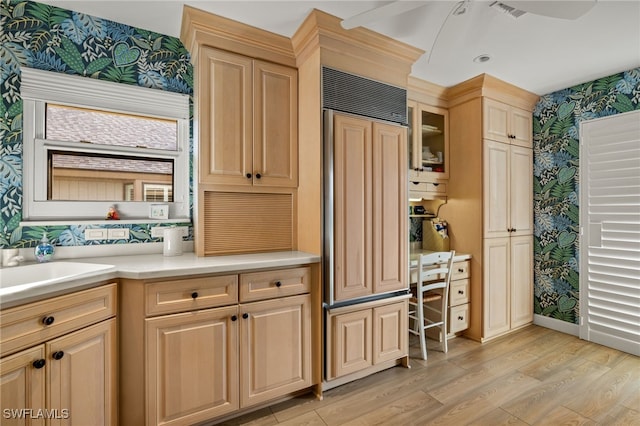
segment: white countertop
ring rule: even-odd
[[[65,259],[59,259],[59,261],[67,261],[113,265],[112,268],[75,279],[64,280],[50,284],[26,288],[18,286],[15,292],[5,292],[0,299],[0,308],[2,309],[22,304],[92,287],[107,280],[119,278],[142,279],[151,279],[192,275],[247,271],[259,269],[285,267],[318,262],[322,260],[320,256],[298,251],[278,252],[200,257],[191,252],[185,253],[180,256],[166,257],[161,254],[151,254]]]

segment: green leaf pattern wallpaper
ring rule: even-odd
[[[582,121],[618,114],[640,109],[640,67],[631,70],[555,92],[541,97],[533,113],[534,161],[534,307],[536,314],[575,324],[579,323],[579,128]]]
[[[44,230],[55,245],[64,246],[156,242],[162,240],[151,236],[151,227],[158,224],[118,224],[69,226],[65,225],[20,227],[22,198],[22,100],[20,95],[21,67],[26,67],[186,94],[193,95],[193,71],[189,53],[179,39],[76,12],[30,1],[0,0],[0,85],[1,89],[0,120],[0,248],[36,246]],[[129,227],[131,237],[127,240],[109,240],[85,241],[84,230],[91,227],[98,228]],[[193,240],[192,229],[189,225],[189,240]],[[192,134],[189,148],[193,149]],[[191,205],[194,197],[190,193]]]

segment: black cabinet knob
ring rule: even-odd
[[[195,292],[195,291],[191,293],[191,297],[194,299],[195,299],[199,296],[198,292]]]
[[[43,368],[45,366],[46,362],[44,359],[37,359],[39,360],[35,360],[32,364],[34,368],[39,369]]]
[[[464,317],[460,316],[458,316],[458,320],[462,321],[463,319],[464,321]]]
[[[278,288],[282,286],[282,282],[281,281],[277,281],[275,284]]]
[[[463,295],[464,293],[464,291],[462,290],[458,290],[458,294]]]
[[[64,352],[62,351],[57,351],[53,353],[52,356],[53,359],[58,360],[62,359],[64,356]]]
[[[252,174],[251,173],[247,173],[246,176],[249,180],[250,179],[252,178]]]
[[[232,315],[231,317],[231,321],[235,321],[239,318],[235,315]]]
[[[458,270],[459,273],[463,273],[464,271],[464,269],[460,268]]]
[[[244,313],[242,316],[243,319],[247,319],[249,316],[249,314],[248,313]]]
[[[255,177],[258,179],[262,178],[261,177],[261,174],[260,173],[256,173]]]
[[[433,183],[434,188],[435,187],[439,186],[439,183]]]
[[[42,323],[47,326],[53,324],[55,320],[56,319],[52,316],[46,316],[42,319]]]

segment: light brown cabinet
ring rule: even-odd
[[[481,341],[497,337],[533,321],[533,252],[532,248],[533,218],[533,198],[532,111],[538,96],[487,75],[481,75],[448,90],[450,126],[452,168],[448,187],[449,197],[439,214],[448,221],[452,248],[471,255],[469,327],[465,331],[466,336]]]
[[[409,119],[409,139],[408,143],[409,161],[409,196],[413,199],[421,198],[426,199],[432,199],[436,197],[446,196],[446,182],[449,177],[449,118],[447,109],[427,105],[413,101],[408,101]]]
[[[484,140],[484,167],[483,190],[485,195],[484,212],[484,238],[490,238],[510,236],[529,235],[533,234],[533,150],[518,146],[506,144],[490,140]]]
[[[483,98],[483,126],[484,138],[494,140],[499,142],[512,144],[528,148],[532,148],[532,139],[533,133],[531,112],[490,98]]]
[[[199,182],[207,184],[296,188],[298,179],[297,132],[297,71],[293,68],[252,58],[206,46],[201,46],[197,65],[198,75],[196,95],[199,119]]]
[[[397,297],[390,300],[374,302],[334,309],[329,312],[327,320],[327,333],[326,348],[327,354],[326,377],[328,381],[343,378],[382,364],[386,362],[394,362],[398,359],[408,355],[408,302],[406,297]]]
[[[33,343],[37,345],[0,358],[0,392],[2,409],[15,410],[12,419],[5,418],[2,424],[27,424],[118,425],[117,392],[116,292],[116,284],[109,285],[3,310],[0,314],[0,322],[2,330],[0,345],[3,355]],[[31,415],[36,417],[32,423]],[[17,418],[21,411],[22,418]]]
[[[402,127],[339,114],[334,115],[334,207],[336,219],[334,225],[335,262],[334,285],[334,301],[340,301],[407,288],[408,250],[406,240],[407,229],[406,200],[406,132]]]
[[[123,315],[123,322],[128,325],[123,333],[122,357],[123,379],[120,401],[123,407],[122,425],[193,424],[232,414],[249,407],[285,396],[313,385],[312,360],[312,285],[314,264],[297,267],[187,278],[144,281],[127,279],[123,283],[123,311],[131,313],[140,308],[140,315]],[[142,343],[137,336],[144,336]]]

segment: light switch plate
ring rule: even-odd
[[[116,239],[121,239],[128,240],[129,238],[129,228],[115,228],[111,229],[108,229],[108,235],[107,239],[111,240]]]
[[[102,240],[107,239],[108,233],[107,234],[107,229],[85,229],[84,234],[85,240]]]

